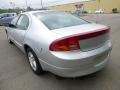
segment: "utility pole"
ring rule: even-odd
[[[98,10],[100,10],[101,6],[100,7],[101,0],[98,0]],[[97,14],[96,17],[96,23],[100,22],[99,21],[99,14]]]
[[[10,4],[13,8],[14,9],[15,7],[15,3],[11,1],[10,3],[9,1]]]
[[[25,0],[26,8],[27,9],[28,8],[28,4],[27,0]]]
[[[43,10],[43,0],[41,0],[41,7]]]
[[[98,0],[98,9],[100,9],[100,6],[101,0]]]

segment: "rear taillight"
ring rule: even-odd
[[[58,39],[52,42],[49,48],[50,51],[66,51],[79,50],[80,48],[80,40],[88,39],[91,38],[95,37],[108,33],[110,29],[108,28],[103,28],[105,29],[95,30],[91,32],[82,33],[78,34],[65,37]]]
[[[54,41],[50,46],[50,50],[53,51],[67,51],[76,50],[80,49],[78,41],[78,38],[76,37],[71,37],[69,38],[64,38],[57,40]]]

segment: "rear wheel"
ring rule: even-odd
[[[43,74],[44,71],[43,70],[37,57],[33,50],[32,51],[29,47],[27,50],[27,55],[30,66],[34,73],[38,75]]]

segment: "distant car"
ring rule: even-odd
[[[78,14],[82,13],[83,14],[84,13],[85,14],[89,13],[85,10],[80,11],[76,10],[72,10],[71,13],[72,14]]]
[[[46,10],[42,10],[40,11],[36,11],[26,12],[19,15],[12,20],[10,25],[6,29],[6,33],[8,41],[12,44],[13,43],[17,46],[27,55],[29,63],[33,72],[39,75],[45,71],[49,71],[57,75],[65,77],[76,77],[90,74],[100,70],[104,67],[105,67],[109,60],[112,46],[111,41],[109,37],[110,29],[108,26],[88,22],[73,15],[64,12],[58,11]]]
[[[17,14],[15,13],[3,13],[1,14],[0,15],[0,26],[8,26],[11,21]]]
[[[0,26],[9,26],[10,23],[15,16],[11,16],[13,17],[7,17],[0,19]]]
[[[14,13],[3,13],[1,14],[0,15],[0,19],[8,17],[16,16],[18,14]]]
[[[96,10],[95,13],[97,14],[104,13],[104,10],[102,9],[98,9],[100,10]]]

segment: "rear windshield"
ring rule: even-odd
[[[79,17],[73,15],[63,12],[49,11],[51,12],[42,12],[34,13],[35,16],[40,20],[51,30],[58,29],[66,27],[74,26],[78,25],[87,24],[88,22],[84,20],[79,18]]]

